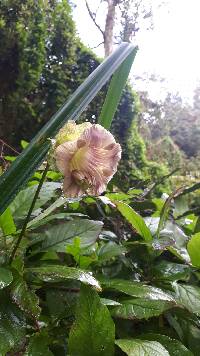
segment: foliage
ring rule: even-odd
[[[69,355],[73,356],[94,355],[173,355],[199,355],[200,341],[200,303],[199,238],[200,226],[198,213],[188,202],[188,196],[199,190],[200,184],[196,183],[190,188],[180,188],[167,197],[155,198],[151,196],[152,188],[134,189],[129,186],[131,180],[125,183],[127,192],[121,191],[117,181],[112,182],[107,192],[98,197],[86,197],[71,199],[62,196],[62,188],[59,174],[41,166],[35,173],[35,167],[43,160],[49,146],[49,131],[52,138],[67,117],[62,113],[66,111],[68,116],[80,115],[81,111],[90,101],[109,77],[119,66],[119,52],[122,64],[134,49],[124,44],[87,81],[71,98],[72,107],[67,103],[29,145],[1,178],[1,198],[8,199],[0,205],[5,207],[12,196],[13,200],[0,217],[0,355]],[[145,150],[138,147],[131,138],[127,140],[125,124],[138,142],[137,127],[119,119],[120,110],[124,111],[123,100],[116,116],[118,121],[118,135],[123,132],[123,143],[127,148],[131,163],[131,151],[137,156],[138,168],[142,170],[149,178],[158,167],[146,162],[147,168],[143,165]],[[111,84],[112,91],[109,95],[110,101],[115,94],[115,108],[120,95]],[[111,117],[104,118],[108,127],[114,111],[112,107]],[[24,184],[23,189],[14,198],[13,194]],[[133,173],[128,166],[125,172],[128,176]],[[63,6],[61,1],[55,6]],[[155,189],[159,182],[154,182]]]
[[[14,259],[9,266],[9,257],[21,228],[25,212],[30,204],[30,196],[36,188],[34,176],[26,189],[17,196],[0,220],[1,232],[1,256],[0,281],[2,301],[1,312],[1,355],[22,353],[28,355],[40,353],[51,355],[103,355],[140,355],[144,352],[148,355],[199,355],[199,334],[200,298],[198,254],[199,234],[197,218],[183,203],[183,197],[175,197],[169,211],[164,200],[144,198],[143,191],[131,190],[127,194],[118,192],[107,192],[105,196],[77,199],[60,198],[61,193],[60,184],[49,178],[43,186],[43,191],[32,213],[31,219],[22,242]],[[161,217],[162,226],[158,223]],[[157,232],[160,228],[159,238]]]
[[[153,100],[149,97],[147,92],[139,92],[142,108],[139,118],[139,125],[138,123],[139,132],[146,143],[146,152],[147,158],[154,162],[158,162],[164,164],[172,172],[177,173],[169,179],[172,189],[176,189],[181,185],[189,186],[199,181],[199,145],[198,143],[200,138],[199,131],[199,88],[197,87],[194,93],[193,104],[190,104],[183,102],[179,95],[168,94],[165,99],[158,101]],[[196,193],[194,197],[190,196],[193,200],[193,205],[198,205],[198,198]]]
[[[42,69],[44,65],[46,28],[44,20],[44,8],[43,1],[11,1],[2,1],[0,7],[0,19],[1,57],[0,65],[1,79],[0,93],[1,99],[0,121],[1,129],[1,136],[5,138],[11,136],[10,142],[16,142],[14,131],[20,131],[25,138],[30,127],[30,121],[36,118],[35,106],[33,102],[37,89]],[[22,122],[27,124],[25,126],[27,131],[23,131]]]
[[[9,1],[2,0],[0,7],[0,12],[1,24],[0,28],[1,42],[1,57],[0,70],[2,74],[1,89],[1,104],[2,108],[0,112],[1,136],[12,145],[16,146],[21,138],[30,140],[38,130],[60,106],[73,90],[74,82],[72,74],[72,69],[76,62],[75,26],[71,14],[71,8],[67,1],[37,1],[29,0],[24,2],[11,0]]]
[[[198,143],[200,138],[199,129],[199,104],[198,88],[197,86],[194,95],[193,105],[182,102],[181,96],[169,94],[161,101],[158,102],[151,100],[146,92],[140,92],[140,97],[142,105],[142,109],[140,117],[140,132],[147,143],[148,158],[159,161],[167,162],[175,168],[180,166],[184,168],[184,164],[187,159],[187,163],[185,171],[189,171],[188,165],[193,165],[191,161],[193,157],[197,157],[199,153],[199,145]]]
[[[34,2],[34,12],[32,6],[33,0],[26,1],[26,7],[20,2],[3,1],[0,7],[0,13],[2,20],[2,24],[0,28],[1,53],[0,69],[2,76],[0,87],[1,104],[0,119],[1,137],[7,142],[20,150],[19,143],[22,138],[28,141],[34,136],[40,127],[44,125],[66,99],[101,62],[91,51],[82,44],[75,34],[75,25],[72,19],[71,9],[68,1]],[[123,92],[119,109],[113,121],[112,130],[123,147],[123,156],[119,176],[119,181],[124,174],[126,183],[122,188],[126,190],[129,186],[133,186],[138,179],[146,181],[155,175],[159,178],[165,170],[146,160],[145,145],[137,131],[137,125],[131,123],[138,118],[139,106],[137,96],[128,85]],[[100,114],[107,89],[106,85],[91,103],[81,117],[79,121],[96,121]],[[12,32],[7,31],[12,16]],[[16,73],[10,77],[9,72]],[[31,10],[31,21],[28,15]]]
[[[122,119],[120,114],[113,122],[113,129],[114,133],[119,140],[122,146],[122,160],[119,167],[118,177],[118,182],[123,182],[123,185],[121,185],[121,189],[126,190],[130,187],[136,186],[139,182],[140,186],[144,187],[148,181],[152,181],[155,177],[158,179],[167,174],[168,170],[164,164],[161,165],[147,159],[146,156],[146,148],[145,143],[142,137],[138,131],[138,115],[140,111],[140,107],[139,100],[136,93],[131,92],[127,95],[129,99],[133,106],[127,106],[126,102],[121,102],[119,109],[121,113],[124,113],[124,117]],[[131,110],[134,118],[131,123],[127,118],[130,114],[131,116]],[[130,113],[127,113],[128,110]],[[167,189],[167,186],[164,187]]]

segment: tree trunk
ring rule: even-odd
[[[107,0],[108,5],[108,9],[106,19],[105,28],[104,39],[104,43],[105,57],[109,56],[112,53],[113,49],[113,33],[115,21],[115,14],[116,6],[119,1],[115,0]]]

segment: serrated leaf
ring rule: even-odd
[[[36,185],[29,187],[20,191],[20,192],[13,201],[10,206],[11,213],[12,213],[14,218],[17,219],[21,218],[24,216],[26,216],[28,211],[30,207],[36,191],[38,186],[39,185]],[[45,204],[45,203],[56,195],[56,190],[60,188],[61,184],[60,183],[52,182],[46,182],[48,183],[44,183],[42,187],[38,198],[35,205],[34,210],[38,209],[39,208]]]
[[[174,298],[172,296],[158,288],[143,284],[144,283],[132,281],[120,279],[105,280],[104,278],[104,280],[100,280],[102,285],[104,286],[104,289],[111,289],[120,291],[123,293],[130,295],[134,297],[143,298],[151,300],[162,300],[166,301],[175,302]]]
[[[25,335],[25,329],[26,325],[25,322],[25,318],[22,312],[13,304],[9,300],[8,295],[1,292],[0,295],[1,302],[0,305],[0,355],[5,356],[7,352],[16,347],[22,342]]]
[[[106,306],[102,304],[100,298],[96,292],[90,288],[86,286],[82,286],[76,313],[76,320],[70,331],[69,340],[69,354],[79,356],[87,355],[88,356],[112,356],[114,353],[114,349],[115,327],[109,312]]]
[[[192,236],[191,240],[188,242],[187,249],[191,259],[192,264],[196,267],[200,267],[200,233],[196,233],[196,234]]]
[[[170,355],[164,346],[162,346],[159,342],[155,341],[151,341],[136,339],[120,339],[115,341],[116,345],[118,345],[122,350],[124,352],[129,356],[170,356]]]
[[[13,279],[13,277],[12,272],[8,269],[1,267],[0,268],[0,290],[6,287],[12,283]]]
[[[45,282],[59,282],[71,279],[77,280],[85,284],[87,284],[93,287],[98,290],[102,290],[101,289],[99,282],[94,278],[90,272],[86,272],[80,269],[72,267],[68,267],[55,265],[50,265],[52,266],[38,267],[32,268],[28,268],[27,267],[26,272],[34,273],[39,279]]]
[[[153,268],[153,272],[154,278],[156,278],[158,280],[166,280],[171,281],[184,280],[188,280],[190,273],[190,268],[188,265],[180,264],[175,263],[162,260],[159,264],[156,264]]]
[[[10,208],[7,208],[4,213],[0,216],[0,227],[2,230],[4,235],[8,235],[12,234],[16,232],[16,228],[11,212]]]
[[[38,319],[40,315],[39,299],[35,293],[35,292],[31,290],[21,276],[17,273],[15,273],[14,276],[15,277],[10,289],[10,294],[13,301],[20,309],[30,316],[34,317],[34,318]]]
[[[148,334],[143,334],[139,337],[145,340],[154,341],[160,342],[166,349],[169,352],[170,356],[193,356],[193,353],[186,348],[181,342],[175,339],[170,338],[169,336],[158,334],[150,333],[146,333]]]
[[[133,227],[137,232],[139,235],[143,237],[145,241],[150,241],[152,240],[152,236],[150,231],[146,225],[144,219],[137,213],[128,205],[122,202],[116,202],[116,204],[117,208],[120,212],[125,218]]]
[[[179,313],[178,311],[171,313],[167,314],[167,320],[169,324],[176,332],[179,338],[189,349],[194,355],[195,356],[199,356],[200,344],[200,337],[199,320],[195,315],[190,313],[185,310],[179,310]]]
[[[102,304],[110,306],[119,306],[122,304],[118,302],[117,301],[105,298],[101,298],[101,300]]]
[[[187,308],[190,312],[194,313],[198,316],[200,316],[200,288],[196,286],[189,285],[183,284],[179,284],[174,282],[173,285],[174,291],[175,289],[175,297],[177,301]]]
[[[52,227],[40,234],[34,237],[33,242],[36,243],[39,241],[41,241],[40,247],[36,251],[46,251],[53,250],[59,252],[66,252],[66,245],[72,244],[74,239],[75,238],[80,237],[80,245],[82,248],[88,247],[96,242],[96,238],[97,239],[103,225],[102,221],[96,221],[84,219],[78,219],[71,221],[58,225]]]
[[[24,355],[27,356],[53,356],[53,353],[49,350],[48,343],[49,343],[48,338],[41,334],[36,334],[30,338],[29,344],[26,351]]]
[[[121,305],[116,307],[115,308],[111,310],[111,315],[118,318],[127,319],[149,319],[149,318],[161,315],[164,312],[174,307],[175,305],[176,304],[168,301],[160,300],[148,300],[141,298],[136,298],[134,299],[120,300]]]

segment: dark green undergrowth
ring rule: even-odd
[[[42,171],[37,171],[28,184],[18,195],[0,218],[1,233],[0,272],[1,304],[0,355],[88,355],[100,355],[199,355],[200,341],[200,288],[199,284],[200,272],[200,241],[199,218],[187,204],[187,191],[180,190],[166,199],[146,197],[146,191],[132,188],[125,193],[107,191],[104,195],[97,198],[67,199],[62,196],[59,174],[53,171],[48,171],[46,180],[41,190],[27,227],[26,233],[10,265],[10,257],[30,205],[42,175]]]

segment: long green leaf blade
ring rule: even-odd
[[[109,87],[103,107],[99,118],[99,124],[100,124],[107,129],[111,128],[110,127],[115,113],[121,97],[123,89],[126,83],[130,70],[138,49],[136,46],[134,49],[125,60],[118,69],[113,76]]]
[[[123,202],[115,202],[117,208],[122,215],[132,226],[137,232],[140,236],[142,236],[145,241],[147,241],[147,242],[152,240],[152,236],[150,231],[148,227],[147,227],[143,218],[131,207]]]
[[[23,185],[24,185],[44,159],[51,145],[49,138],[53,138],[60,128],[70,119],[77,119],[99,91],[128,56],[135,50],[133,46],[126,43],[122,43],[113,54],[106,59],[84,82],[57,112],[53,116],[45,126],[40,131],[17,159],[12,164],[9,170],[4,173],[0,178],[0,194],[1,198],[0,205],[0,214],[4,211],[9,204]]]

